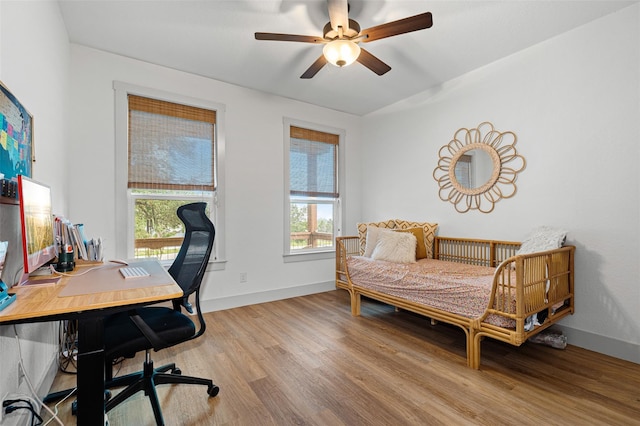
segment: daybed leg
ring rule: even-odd
[[[351,306],[352,316],[360,316],[361,312],[361,298],[360,294],[355,292],[356,291],[351,290],[350,292],[351,298]]]
[[[470,348],[468,348],[468,366],[474,369],[478,370],[480,366],[481,348],[481,336],[476,333],[472,331],[469,336],[469,340]]]
[[[465,331],[466,337],[466,348],[467,366],[470,367],[472,362],[473,342],[474,341],[473,337],[473,333],[471,330],[463,329]]]

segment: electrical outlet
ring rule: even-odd
[[[246,283],[247,281],[247,273],[245,272],[241,272],[240,275],[240,283]]]

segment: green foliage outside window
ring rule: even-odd
[[[296,204],[291,204],[290,228],[291,232],[307,232],[307,209],[306,205]]]
[[[162,196],[174,191],[157,190],[153,191],[145,190],[146,195],[150,193],[159,195],[157,199],[136,198],[134,204],[135,208],[134,217],[135,226],[134,231],[135,246],[134,253],[134,258],[143,258],[152,257],[164,260],[170,260],[174,259],[179,250],[184,233],[184,225],[177,215],[177,209],[182,205],[188,204],[198,200],[190,199],[182,199],[161,198]],[[143,191],[134,190],[134,194],[139,194]],[[181,193],[180,195],[193,195],[190,193]],[[209,206],[206,213],[209,214]]]
[[[321,217],[317,217],[317,229],[309,229],[309,208],[310,204],[304,203],[292,203],[290,206],[290,229],[291,235],[290,244],[290,248],[295,250],[308,248],[329,247],[332,245],[332,237],[328,240],[322,237],[318,238],[318,234],[333,234],[333,218]]]
[[[183,225],[176,213],[178,207],[185,204],[189,203],[189,201],[179,200],[163,200],[137,199],[135,205],[135,239],[152,238],[163,238],[175,236],[183,233]]]
[[[290,229],[292,233],[297,232],[312,232],[333,233],[333,219],[329,218],[318,218],[316,230],[308,230],[308,211],[307,204],[291,204],[290,221]]]

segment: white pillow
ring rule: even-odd
[[[566,237],[567,231],[546,226],[542,226],[533,230],[525,240],[516,254],[527,254],[544,251],[551,250],[562,247]]]
[[[374,260],[384,260],[399,263],[416,263],[416,253],[417,239],[412,233],[396,232],[385,230],[378,233],[378,241],[371,255]]]
[[[363,256],[366,257],[371,257],[374,250],[378,242],[380,233],[383,232],[393,232],[385,228],[381,228],[374,226],[367,226],[366,237],[365,250]]]

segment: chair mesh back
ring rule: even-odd
[[[199,202],[180,206],[176,213],[185,225],[185,236],[178,255],[168,271],[183,290],[185,297],[191,294],[199,288],[210,257],[215,236],[215,228],[213,224],[205,214],[206,203]]]

